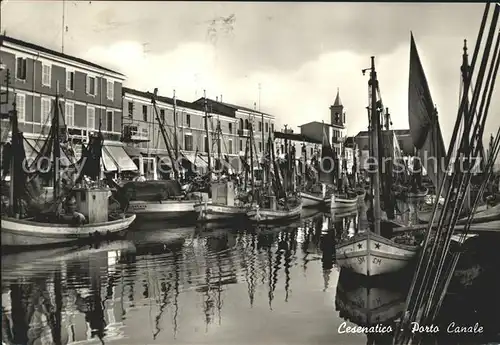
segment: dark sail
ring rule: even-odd
[[[408,101],[409,113],[409,123],[410,131],[413,143],[419,152],[421,163],[436,188],[439,188],[439,185],[443,180],[446,167],[444,162],[446,155],[444,144],[437,115],[422,65],[417,50],[413,35],[411,35],[410,63],[409,76],[409,96]]]
[[[323,135],[321,156],[321,160],[319,163],[319,182],[327,184],[332,184],[334,183],[335,155],[333,150],[331,146],[327,135],[325,130],[325,126],[323,126]]]

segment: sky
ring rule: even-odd
[[[127,77],[125,86],[150,92],[157,86],[161,95],[172,96],[174,88],[178,98],[189,101],[202,97],[204,89],[210,99],[223,94],[223,101],[253,108],[255,103],[261,111],[275,115],[278,128],[286,124],[299,132],[298,125],[312,121],[329,121],[329,107],[334,101],[338,88],[345,109],[349,136],[367,128],[368,74],[363,77],[361,70],[370,66],[370,57],[374,55],[384,105],[389,108],[395,129],[408,128],[408,82],[410,31],[413,32],[432,95],[437,108],[445,142],[449,142],[459,103],[460,70],[463,40],[467,39],[472,53],[484,8],[484,4],[432,3],[383,3],[235,2],[63,1],[41,1],[3,0],[1,31],[6,30],[7,35],[36,43],[60,51],[62,47],[63,19],[64,12],[64,53],[87,59],[124,73]],[[497,86],[493,99],[486,131],[495,133],[500,124],[500,96]]]

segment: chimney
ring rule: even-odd
[[[220,102],[222,103],[223,102],[223,98],[221,93],[220,98]]]
[[[216,96],[216,102],[218,102],[218,96]]]

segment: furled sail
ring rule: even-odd
[[[329,184],[334,184],[335,155],[329,141],[328,136],[326,133],[325,126],[323,126],[322,150],[321,151],[321,160],[319,163],[319,182]]]
[[[412,140],[414,145],[418,150],[422,165],[436,188],[439,188],[440,184],[444,179],[447,166],[445,165],[446,153],[436,110],[433,103],[428,85],[413,36],[411,34],[410,64],[409,75],[409,96],[408,100],[409,112],[409,124]],[[444,191],[446,194],[446,184]]]

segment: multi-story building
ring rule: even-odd
[[[295,157],[297,160],[304,156],[309,164],[313,156],[319,154],[321,150],[321,140],[309,137],[301,133],[293,133],[293,130],[284,130],[279,132],[274,132],[274,143],[276,151],[276,154],[281,155],[285,152],[285,140],[287,140],[289,147],[291,146],[295,147]]]
[[[125,76],[120,73],[79,58],[58,52],[41,46],[5,36],[0,36],[0,61],[2,65],[0,72],[0,80],[3,99],[7,87],[6,77],[9,72],[9,100],[3,100],[1,113],[6,113],[11,110],[15,95],[16,107],[20,129],[27,140],[25,145],[27,157],[34,156],[41,147],[51,123],[53,102],[57,93],[61,100],[61,108],[64,120],[78,156],[81,148],[79,143],[87,141],[90,133],[101,130],[105,138],[103,154],[104,169],[108,171],[124,171],[137,169],[124,150],[120,141],[122,122],[121,96],[123,83]]]
[[[159,125],[158,118],[164,125],[172,155],[175,156],[175,146],[185,158],[199,169],[205,170],[208,166],[208,153],[210,152],[212,166],[215,166],[219,150],[223,159],[228,158],[232,170],[241,171],[240,155],[244,154],[246,141],[239,129],[244,117],[244,111],[239,110],[236,106],[209,99],[202,98],[192,103],[164,96],[155,96],[157,115],[151,101],[154,94],[127,88],[123,88],[123,141],[127,142],[126,151],[133,157],[141,172],[151,171],[152,178],[157,178],[157,172],[158,156],[162,163],[169,162],[169,153]],[[256,151],[261,148],[261,137],[259,132],[254,134]],[[207,114],[208,135],[204,122]],[[266,129],[274,128],[273,122],[271,126],[267,123]],[[174,118],[174,104],[176,116]],[[269,115],[264,116],[269,119]]]
[[[354,138],[357,147],[359,151],[359,167],[360,171],[366,170],[368,168],[367,163],[368,158],[370,155],[369,147],[370,137],[370,133],[367,131],[360,131]],[[407,128],[402,130],[394,130],[394,133],[398,142],[399,148],[401,149],[403,157],[408,161],[408,157],[413,156],[414,152],[414,147],[411,136],[410,132]]]
[[[234,114],[235,121],[235,125],[231,133],[232,134],[236,150],[241,155],[245,153],[246,146],[249,141],[250,126],[252,126],[254,136],[254,140],[253,140],[257,156],[262,157],[263,151],[267,149],[267,144],[269,137],[274,131],[275,116],[253,109],[238,105],[231,104],[222,101],[222,95],[219,101],[218,96],[215,101],[207,98],[208,106],[212,109]],[[204,99],[202,98],[195,101],[194,103],[199,105],[203,104]]]

